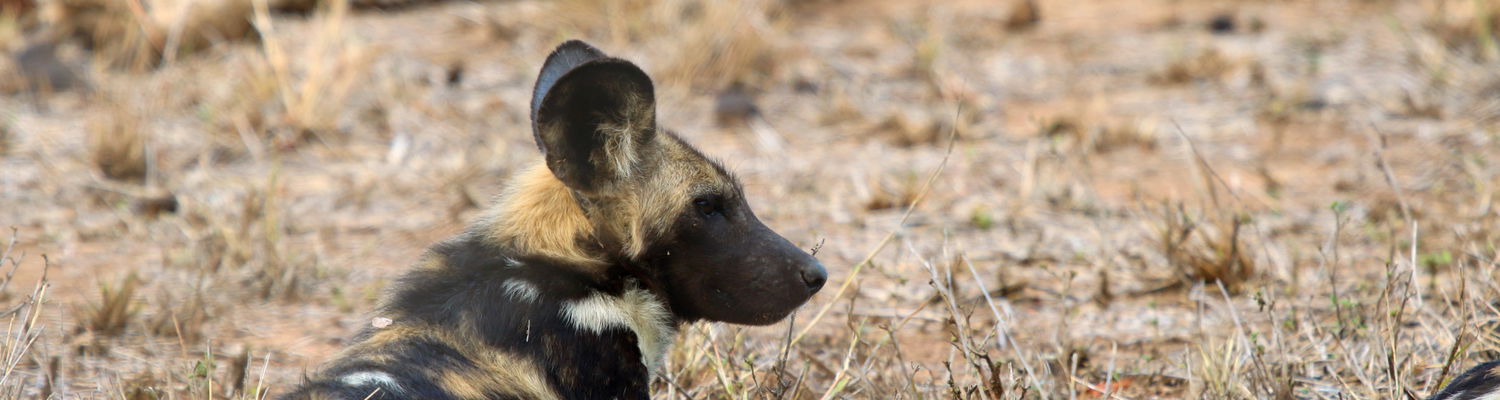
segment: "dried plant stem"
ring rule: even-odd
[[[950,128],[946,150],[940,163],[929,176],[912,200],[894,228],[859,262],[852,267],[849,274],[840,285],[838,289],[820,310],[807,322],[805,327],[791,340],[789,346],[797,344],[827,313],[847,291],[857,279],[861,271],[873,261],[874,257],[880,253],[903,229],[906,223],[917,207],[928,195],[934,183],[944,170],[952,154],[956,144],[957,129]]]

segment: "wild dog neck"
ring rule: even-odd
[[[598,292],[583,300],[563,304],[562,312],[580,329],[599,330],[607,326],[627,326],[639,336],[642,353],[652,368],[658,365],[677,328],[683,323],[672,313],[660,283],[650,266],[639,265],[607,250],[598,241],[595,227],[587,217],[573,191],[556,178],[544,164],[539,164],[519,174],[497,203],[479,223],[476,230],[486,236],[487,241],[508,246],[517,256],[553,259],[593,280],[589,283],[613,293]]]
[[[549,258],[582,268],[584,272],[602,278],[610,262],[610,258],[596,240],[593,226],[579,205],[572,190],[554,176],[544,164],[538,164],[520,173],[503,193],[496,205],[489,209],[475,229],[494,243],[505,244],[518,253]]]

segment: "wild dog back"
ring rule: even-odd
[[[682,324],[702,320],[761,325],[775,323],[818,292],[827,275],[815,259],[762,224],[748,206],[739,183],[727,171],[670,132],[657,127],[653,84],[647,75],[630,62],[609,57],[581,41],[560,44],[540,71],[531,104],[533,135],[543,155],[542,163],[516,176],[494,206],[465,232],[431,248],[415,268],[396,283],[375,311],[376,320],[353,340],[351,345],[285,398],[484,399],[648,399],[649,381]]]

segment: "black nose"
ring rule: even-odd
[[[821,289],[825,284],[827,280],[827,274],[821,263],[815,261],[803,267],[801,274],[803,281],[807,286],[810,293],[815,293]]]

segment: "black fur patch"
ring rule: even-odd
[[[624,289],[624,275],[600,281],[552,260],[537,258],[513,258],[501,249],[473,235],[465,235],[432,248],[433,254],[445,260],[441,267],[415,270],[402,277],[377,315],[392,315],[395,325],[419,325],[454,330],[450,334],[474,338],[483,345],[531,361],[540,368],[548,385],[564,399],[649,399],[649,377],[634,332],[622,327],[596,333],[576,328],[560,314],[563,302],[581,299],[597,292],[619,295]],[[328,366],[286,399],[310,398],[312,394],[330,395],[334,398],[363,399],[375,389],[375,385],[349,386],[338,379],[355,372],[378,371],[391,375],[403,390],[379,393],[373,398],[394,399],[443,399],[454,398],[430,378],[446,371],[462,374],[485,374],[466,354],[477,353],[471,349],[455,349],[447,344],[416,338],[394,341],[368,354],[350,354]],[[504,289],[506,280],[521,279],[539,289],[533,300],[518,299]],[[382,328],[369,327],[355,339],[363,342]],[[514,398],[514,394],[496,393],[490,398],[503,399]]]
[[[1440,392],[1428,400],[1476,400],[1492,394],[1500,393],[1500,369],[1500,361],[1491,361],[1478,365],[1455,378]]]

